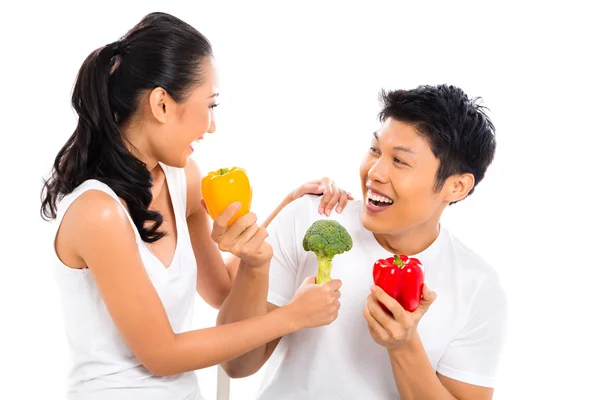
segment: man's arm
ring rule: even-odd
[[[292,305],[303,311],[296,315],[299,320],[306,321],[306,324],[298,324],[297,330],[307,327],[316,327],[331,324],[337,317],[340,305],[340,293],[341,281],[334,279],[324,284],[316,285],[314,276],[307,277],[300,286],[289,303],[282,304],[280,308],[265,301],[264,297],[253,295],[251,288],[248,284],[256,283],[264,284],[264,279],[259,279],[263,272],[259,270],[256,274],[242,262],[231,293],[219,313],[217,325],[238,324],[249,318],[253,319],[266,317]],[[279,342],[282,335],[236,358],[223,362],[222,366],[230,377],[237,378],[248,376],[258,371],[270,357]],[[261,285],[257,291],[264,295],[266,287]],[[262,314],[249,317],[251,313],[262,313]]]
[[[491,400],[493,395],[493,388],[477,386],[454,380],[436,373],[432,367],[419,337],[416,333],[406,346],[396,350],[388,351],[397,388],[403,399],[410,400]]]
[[[484,294],[477,303],[479,307],[462,331],[449,345],[439,363],[436,372],[432,367],[416,329],[419,322],[437,296],[425,286],[422,300],[418,309],[410,313],[378,287],[374,287],[365,307],[364,314],[369,326],[370,333],[377,343],[387,348],[397,388],[403,400],[490,400],[493,396],[493,379],[503,345],[506,313],[506,301],[504,293],[493,279],[479,292]],[[391,311],[392,315],[385,312],[380,305],[380,301]]]

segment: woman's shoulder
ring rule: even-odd
[[[59,212],[64,220],[63,224],[73,222],[85,229],[96,229],[103,226],[107,227],[122,222],[129,224],[128,217],[125,207],[117,196],[106,184],[93,180],[85,182],[79,186],[72,192],[62,199],[59,206]]]
[[[125,208],[117,197],[113,195],[100,185],[86,185],[84,189],[77,190],[66,196],[62,203],[56,229],[56,239],[55,244],[57,255],[67,265],[78,268],[84,263],[82,253],[86,253],[95,247],[100,246],[108,240],[118,239],[127,241],[130,236],[134,241],[136,237]]]

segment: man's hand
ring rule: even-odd
[[[386,293],[379,286],[373,286],[372,292],[368,297],[363,314],[368,324],[369,331],[375,342],[389,350],[395,350],[400,348],[406,344],[412,337],[416,331],[418,323],[436,298],[436,293],[432,291],[425,285],[423,289],[423,295],[419,307],[412,313],[407,311],[393,298]],[[392,315],[384,310],[379,303],[384,305],[391,311]]]

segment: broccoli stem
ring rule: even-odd
[[[316,279],[316,284],[322,284],[330,281],[331,279],[330,273],[331,273],[332,262],[332,258],[318,257],[318,265],[319,263],[318,271]]]

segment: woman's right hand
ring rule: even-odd
[[[295,319],[299,324],[301,328],[308,328],[321,326],[330,324],[337,318],[340,306],[339,298],[341,294],[339,290],[342,284],[342,281],[336,279],[324,284],[315,284],[315,276],[311,276],[305,279],[288,305]]]
[[[240,217],[228,228],[228,222],[237,212],[242,205],[239,203],[233,203],[226,208],[224,212],[217,216],[214,221],[211,237],[218,245],[220,250],[228,252],[238,257],[249,266],[259,266],[264,264],[270,262],[273,253],[271,245],[264,240],[268,237],[267,229],[262,228],[257,225],[257,218],[255,214],[250,212]]]

